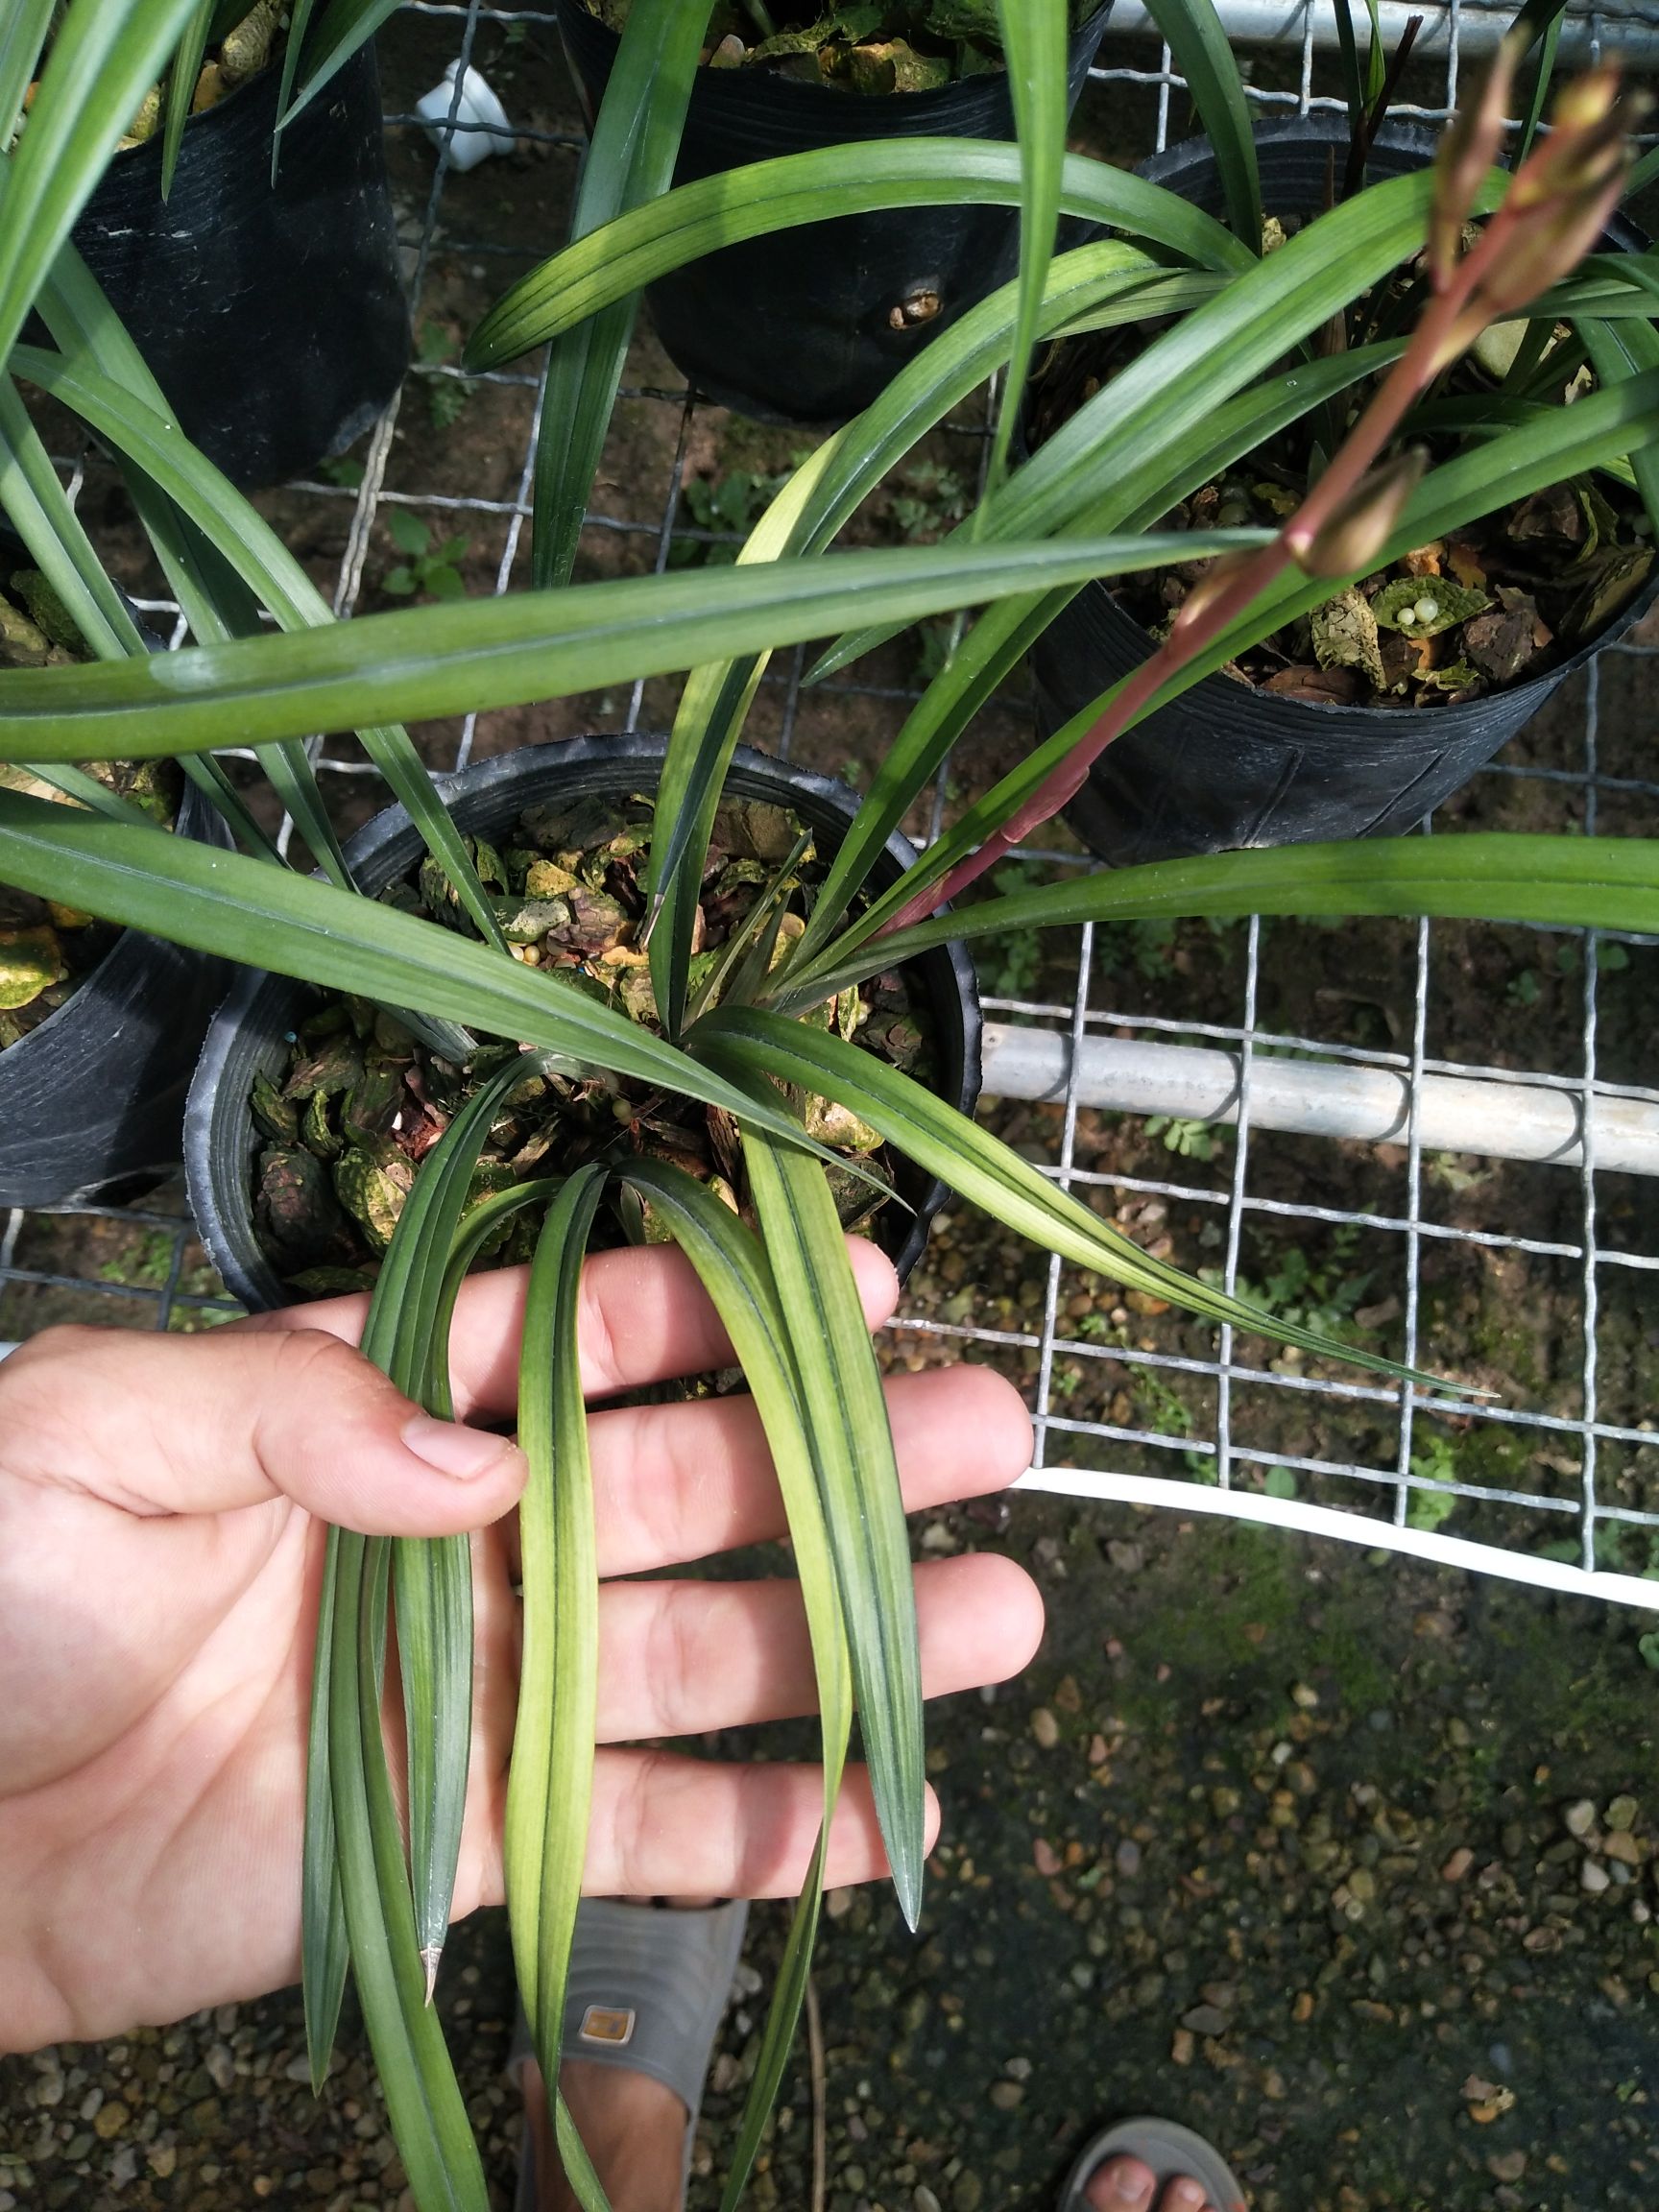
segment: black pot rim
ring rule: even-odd
[[[238,1257],[221,1233],[223,1212],[216,1197],[221,1175],[214,1142],[222,1085],[242,1028],[268,985],[275,981],[306,988],[299,979],[243,968],[220,1006],[207,1032],[189,1091],[184,1118],[184,1163],[189,1202],[204,1249],[235,1296],[247,1287]],[[668,746],[665,735],[589,735],[534,743],[432,779],[444,802],[512,787],[528,764],[561,762],[575,766],[632,761],[660,770]],[[973,962],[964,945],[954,942],[934,950],[948,954],[962,1024],[962,1076],[955,1104],[971,1113],[980,1090],[984,1022]],[[732,768],[772,781],[782,780],[802,798],[814,800],[851,820],[860,799],[849,784],[740,745],[733,754]],[[419,833],[401,804],[392,803],[355,832],[343,850],[350,866],[407,842],[410,861],[422,849]],[[936,1179],[917,1208],[913,1230],[894,1262],[902,1277],[922,1255],[931,1215],[950,1194]],[[902,867],[918,856],[907,839],[896,830],[884,850]]]
[[[46,1039],[66,1026],[84,994],[113,961],[132,948],[153,940],[154,933],[129,926],[121,929],[97,963],[81,979],[75,991],[51,1015],[6,1049],[5,1058],[13,1062],[13,1056],[27,1053],[36,1040]],[[194,782],[186,778],[172,833],[204,841],[204,831],[210,837],[219,818],[211,805]]]
[[[930,90],[866,95],[852,94],[822,84],[814,84],[766,69],[733,71],[729,74],[749,87],[764,84],[772,88],[769,95],[801,115],[845,112],[849,100],[861,100],[868,108],[900,108],[907,119],[920,120],[960,100],[964,85],[981,82],[1006,82],[1006,70],[998,78],[992,72],[985,80],[958,79]],[[1103,0],[1068,36],[1078,41],[1096,31],[1103,36],[1115,0]],[[619,36],[588,10],[583,0],[564,0],[565,4],[613,43],[619,43]],[[728,73],[698,70],[699,84],[709,77],[722,78]]]
[[[1478,707],[1489,699],[1523,700],[1531,692],[1539,706],[1559,686],[1582,671],[1599,653],[1617,642],[1659,602],[1659,548],[1647,581],[1623,610],[1593,637],[1548,670],[1463,704]],[[1419,709],[1381,707],[1365,702],[1344,705],[1272,695],[1300,714],[1352,726],[1357,717],[1380,729],[1418,721],[1434,728],[1463,709],[1453,702]],[[1333,111],[1325,110],[1259,124],[1252,131],[1258,144],[1334,144],[1346,140],[1346,122]],[[1201,156],[1214,160],[1209,139],[1201,135],[1183,140],[1138,165],[1137,174],[1161,184]],[[1436,144],[1436,135],[1420,125],[1387,125],[1375,142],[1381,148],[1420,155],[1426,165]],[[1242,685],[1217,671],[1201,678],[1190,690],[1234,700],[1260,697],[1260,686]],[[1650,242],[1621,210],[1609,222],[1607,234],[1622,252],[1643,251]],[[1103,581],[1096,578],[1084,587],[1085,592],[1107,600],[1147,642],[1147,658],[1153,650],[1152,637],[1131,616]]]

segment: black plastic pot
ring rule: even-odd
[[[709,397],[741,412],[767,421],[840,421],[865,409],[917,350],[1016,273],[1019,215],[1015,208],[960,205],[875,212],[799,228],[721,250],[651,284],[645,294],[658,334],[680,372]],[[767,158],[846,143],[935,135],[1011,140],[1016,136],[1009,84],[1003,73],[969,79],[932,92],[869,98],[751,69],[701,70],[693,92],[674,181],[682,184]],[[559,0],[559,25],[591,120],[610,75],[619,39],[578,0]],[[1108,0],[1071,38],[1071,98],[1078,98],[1111,10]],[[922,322],[905,320],[905,301],[938,300],[938,311]]]
[[[252,1191],[256,1137],[248,1105],[255,1073],[282,1074],[291,1033],[313,997],[308,987],[282,976],[243,973],[211,1024],[190,1094],[185,1125],[185,1157],[190,1203],[207,1253],[233,1295],[256,1311],[291,1303],[255,1235]],[[496,837],[530,804],[596,794],[624,796],[655,784],[664,754],[661,738],[597,736],[529,746],[439,781],[454,818],[463,830]],[[910,970],[931,1018],[941,1066],[939,1094],[971,1114],[980,1090],[982,1019],[972,963],[959,946],[926,952]],[[725,788],[733,797],[783,805],[831,840],[843,833],[859,802],[847,785],[738,748]],[[355,880],[371,896],[416,866],[424,849],[402,807],[394,805],[373,819],[346,848]],[[902,1276],[920,1260],[933,1214],[947,1195],[944,1186],[902,1166],[898,1186],[915,1213],[900,1214],[890,1236],[878,1235]],[[878,887],[885,888],[915,857],[914,848],[896,834],[873,876]]]
[[[54,1205],[71,1199],[115,1199],[137,1192],[179,1162],[185,1096],[207,1026],[227,985],[228,965],[129,929],[61,1007],[24,1038],[0,1053],[0,1207]],[[230,842],[220,818],[192,783],[185,783],[175,833],[227,846]]]
[[[1524,727],[1563,682],[1639,619],[1659,596],[1659,572],[1599,637],[1546,673],[1467,703],[1418,709],[1327,705],[1277,696],[1215,674],[1110,745],[1067,813],[1094,853],[1118,866],[1225,849],[1404,832],[1468,781]],[[1048,628],[1032,652],[1040,730],[1045,738],[1150,655],[1150,639],[1101,583],[1094,583]],[[1322,204],[1330,150],[1346,155],[1346,122],[1317,115],[1262,128],[1257,133],[1264,204],[1275,214],[1310,216]],[[1142,165],[1142,173],[1214,215],[1223,211],[1220,183],[1207,140],[1191,140]],[[1387,134],[1373,154],[1372,176],[1402,175],[1431,159],[1434,142],[1427,132],[1400,131]],[[1636,251],[1647,241],[1621,217],[1609,227],[1608,246]]]
[[[169,199],[160,198],[161,138],[116,156],[75,227],[73,237],[167,396],[184,433],[240,486],[267,485],[305,472],[367,430],[393,397],[410,358],[409,318],[383,152],[380,94],[373,48],[364,47],[283,133],[280,166],[272,186],[272,141],[282,71],[271,66],[186,126]]]

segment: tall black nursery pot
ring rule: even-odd
[[[206,1251],[233,1295],[256,1311],[291,1303],[255,1235],[252,1193],[255,1134],[248,1106],[255,1074],[280,1075],[292,1032],[313,996],[308,987],[286,978],[248,971],[241,975],[213,1021],[190,1093],[184,1132],[189,1198]],[[439,783],[461,829],[494,838],[528,805],[598,794],[621,797],[655,786],[664,755],[661,739],[596,735],[532,746],[469,767]],[[979,1094],[982,1022],[973,966],[961,947],[950,946],[923,954],[909,970],[931,1018],[940,1063],[939,1094],[970,1114]],[[838,840],[856,811],[858,796],[846,786],[739,747],[727,779],[729,796],[786,805],[826,837]],[[418,864],[424,848],[402,807],[394,805],[366,825],[346,849],[355,880],[373,895]],[[921,1259],[932,1215],[948,1195],[944,1187],[901,1163],[897,1184],[914,1213],[901,1213],[882,1240],[902,1276]],[[873,878],[883,889],[916,857],[913,847],[895,834]]]
[[[129,928],[67,1000],[35,1030],[0,1053],[0,1207],[54,1205],[72,1198],[119,1198],[143,1187],[179,1161],[185,1096],[207,1026],[227,985],[228,965]],[[193,784],[186,781],[174,833],[226,846],[230,842],[221,819]]]
[[[1019,222],[1017,208],[948,205],[837,218],[726,248],[648,286],[646,297],[659,336],[681,373],[717,401],[762,420],[838,421],[863,411],[920,348],[1016,274]],[[1014,140],[1011,90],[1004,73],[971,78],[932,92],[865,97],[751,69],[699,70],[674,179],[683,184],[764,159],[840,144],[935,135]],[[617,49],[617,36],[589,12],[582,0],[559,0],[559,25],[590,118],[603,93]],[[1111,12],[1107,0],[1071,37],[1070,94],[1077,99]],[[905,318],[904,303],[937,299],[939,311],[914,323]]]
[[[309,470],[368,429],[395,394],[410,357],[409,318],[383,151],[379,85],[373,47],[365,46],[282,133],[280,165],[273,187],[270,163],[282,70],[273,65],[186,125],[169,199],[161,200],[161,136],[115,156],[74,228],[73,237],[175,409],[181,430],[240,486],[268,485]]]
[[[1659,597],[1657,572],[1625,610],[1594,640],[1546,673],[1470,702],[1420,709],[1328,705],[1281,697],[1214,674],[1112,743],[1067,815],[1093,852],[1118,866],[1232,848],[1403,833],[1474,776],[1595,653],[1625,632]],[[1150,655],[1148,635],[1100,583],[1094,583],[1048,628],[1032,652],[1040,732],[1046,737]],[[1346,155],[1346,124],[1339,117],[1312,116],[1257,130],[1264,204],[1275,214],[1310,216],[1322,204],[1330,150]],[[1142,173],[1212,214],[1222,213],[1221,186],[1207,139],[1181,144],[1142,165]],[[1403,175],[1431,159],[1434,141],[1428,133],[1400,130],[1386,134],[1371,157],[1372,176]],[[1607,244],[1635,251],[1647,241],[1621,216],[1609,227]]]

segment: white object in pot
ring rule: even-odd
[[[449,143],[449,165],[454,171],[467,172],[494,153],[511,153],[517,141],[500,100],[480,72],[469,66],[466,69],[456,100],[455,84],[461,65],[458,60],[449,64],[443,82],[419,100],[415,107],[430,140],[441,152],[446,138]]]

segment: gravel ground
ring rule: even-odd
[[[1632,2212],[1659,2201],[1650,2102],[1659,2096],[1659,1946],[1654,1936],[1654,1686],[1630,1618],[1256,1531],[1027,1500],[999,1534],[980,1511],[933,1516],[919,1532],[929,1554],[993,1544],[1028,1561],[1050,1601],[1050,1636],[1026,1678],[939,1712],[929,1760],[948,1815],[918,1938],[878,1892],[837,1897],[818,1961],[830,2212],[1036,2212],[1093,2124],[1137,2108],[1198,2125],[1230,2152],[1260,2212]],[[67,2049],[0,2065],[0,2212],[23,2206],[193,2212],[270,2201],[338,2212],[407,2202],[360,2037],[350,2026],[322,2102],[304,2086],[299,2001],[291,1993],[98,2049]],[[500,1916],[488,1913],[457,1933],[443,2002],[500,2204],[509,2203],[516,2128],[499,2070],[512,1994]],[[691,2212],[710,2212],[784,1918],[757,1911],[739,2001],[721,2040],[700,2137]],[[758,2206],[809,2207],[814,2096],[805,2043],[754,2198]],[[761,1750],[792,1750],[799,1739],[771,1730]]]

